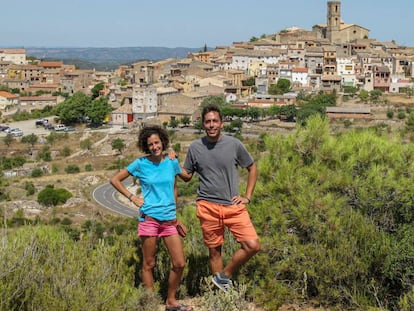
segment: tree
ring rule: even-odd
[[[286,105],[280,107],[280,114],[285,116],[286,120],[290,122],[293,122],[297,114],[297,109],[295,105]]]
[[[75,94],[56,106],[55,112],[60,118],[63,123],[74,123],[78,122],[83,119],[86,115],[87,109],[91,103],[91,98],[81,92],[76,92]]]
[[[370,95],[370,99],[372,102],[373,103],[379,103],[380,99],[381,99],[382,93],[380,90],[373,90],[368,94]]]
[[[190,118],[189,116],[186,116],[182,117],[180,121],[184,126],[188,126],[190,122]]]
[[[92,141],[88,138],[80,141],[80,145],[81,149],[83,149],[90,150],[90,149],[92,146]]]
[[[7,147],[11,147],[10,146],[14,140],[13,136],[9,133],[5,136],[4,140],[4,144],[5,143]]]
[[[282,78],[279,78],[276,84],[272,84],[269,86],[268,93],[273,95],[284,94],[290,91],[291,85],[291,84],[290,80]]]
[[[109,115],[112,110],[112,106],[108,103],[108,99],[106,98],[97,98],[92,101],[90,105],[86,108],[86,113],[87,117],[89,117],[92,122],[93,123],[97,123],[101,122]]]
[[[318,115],[323,119],[325,116],[326,108],[323,106],[312,104],[306,104],[306,105],[300,108],[297,112],[297,121],[299,125],[305,126],[307,123],[307,119],[313,116]]]
[[[367,103],[369,99],[369,92],[365,90],[361,90],[358,95],[358,97],[362,102]]]
[[[255,86],[255,77],[251,77],[247,78],[247,79],[243,81],[243,85],[246,86]]]
[[[198,120],[194,122],[193,125],[194,125],[194,129],[196,129],[199,135],[200,134],[201,134],[203,127],[201,120]]]
[[[241,134],[243,125],[243,121],[240,119],[235,119],[230,122],[230,124],[225,126],[224,129],[229,132],[234,132],[240,134]]]
[[[47,185],[44,189],[39,192],[37,199],[38,203],[43,205],[46,206],[55,206],[59,204],[65,204],[68,199],[72,197],[72,195],[68,190],[64,189],[55,189],[53,185]]]
[[[178,126],[179,122],[179,121],[175,119],[171,119],[169,122],[169,126],[172,128],[176,128]]]
[[[245,116],[246,116],[254,120],[257,120],[260,116],[262,112],[263,111],[259,108],[255,107],[250,107],[245,110]]]
[[[212,104],[216,105],[221,108],[222,108],[227,105],[224,95],[217,95],[219,96],[210,95],[203,99],[202,104],[201,102],[200,108],[201,110],[206,106],[210,104]]]
[[[411,98],[414,94],[414,87],[410,86],[409,85],[406,89],[406,93],[408,98]]]
[[[118,150],[121,155],[123,150],[126,146],[124,140],[120,139],[121,138],[117,138],[113,140],[111,144],[112,148],[112,149],[117,150]]]
[[[101,90],[103,90],[105,85],[104,82],[100,82],[96,84],[91,90],[92,95],[92,99],[94,99],[100,96],[99,95],[99,94]]]
[[[55,132],[51,132],[46,138],[46,141],[51,145],[53,145],[59,138],[60,134],[59,134]]]
[[[35,144],[36,144],[38,140],[38,136],[33,133],[30,134],[22,137],[21,141],[24,143],[30,144],[32,148],[33,148]]]
[[[336,93],[329,94],[321,93],[309,98],[309,101],[308,99],[307,104],[325,107],[330,106],[335,106],[336,104]]]

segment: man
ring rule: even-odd
[[[209,262],[213,277],[213,282],[216,286],[225,291],[232,286],[231,275],[261,249],[258,236],[249,216],[246,206],[250,203],[257,179],[257,168],[251,156],[247,151],[245,147],[238,139],[222,134],[223,122],[220,109],[214,105],[207,105],[202,112],[202,123],[206,136],[191,143],[185,160],[181,177],[185,181],[190,181],[195,171],[199,176],[199,182],[197,196],[197,216],[200,221],[205,245],[209,248]],[[223,269],[222,253],[221,255],[225,226],[229,229],[241,246],[233,255],[231,259]],[[246,189],[244,195],[239,195],[238,165],[248,170],[248,177]]]

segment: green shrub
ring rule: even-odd
[[[394,111],[392,109],[388,109],[386,114],[387,116],[387,118],[392,119],[393,119],[394,115]]]
[[[51,152],[49,146],[43,146],[41,150],[39,151],[38,155],[39,159],[43,160],[44,161],[50,162],[52,159]]]
[[[66,146],[62,149],[62,155],[66,157],[71,155],[72,151],[71,151],[70,147]]]
[[[80,169],[78,165],[72,164],[70,165],[69,165],[65,168],[65,172],[69,174],[79,173],[80,171]]]
[[[36,189],[33,183],[31,182],[25,182],[25,186],[24,187],[26,191],[26,196],[28,196],[33,195],[36,191]]]
[[[59,166],[55,164],[52,164],[52,173],[54,173],[54,174],[59,172]]]
[[[72,195],[68,190],[64,189],[55,189],[53,185],[49,185],[39,192],[38,197],[37,199],[38,203],[46,206],[55,206],[57,205],[66,203],[67,200],[72,197]]]
[[[414,229],[404,234],[394,234],[406,226],[412,227],[414,216],[412,209],[414,165],[414,149],[411,144],[402,144],[397,136],[393,137],[386,132],[373,129],[349,131],[337,136],[330,135],[327,122],[312,116],[304,127],[300,127],[291,135],[277,135],[265,137],[266,151],[258,161],[259,177],[249,210],[261,238],[262,251],[243,266],[237,278],[240,283],[251,283],[246,295],[269,309],[276,310],[278,304],[287,300],[312,300],[343,309],[395,308],[401,297],[409,298],[413,277],[412,269],[413,243]]]
[[[405,118],[406,118],[406,112],[404,111],[399,111],[397,115],[397,118],[401,120]]]
[[[117,236],[113,241],[113,245],[106,245],[104,242],[96,245],[88,244],[88,238],[84,241],[73,241],[61,228],[38,226],[36,227],[23,227],[2,238],[0,246],[0,301],[2,310],[144,310],[154,310],[154,306],[160,303],[156,296],[147,294],[145,290],[133,287],[135,268],[134,261],[135,251],[134,240],[127,236]]]
[[[43,176],[43,170],[40,168],[34,168],[31,172],[31,177],[35,177],[34,178]]]
[[[61,224],[67,226],[67,225],[71,225],[72,224],[72,220],[70,218],[66,217],[62,219]]]
[[[1,157],[0,155],[0,169],[5,170],[23,166],[26,162],[26,161],[25,157],[21,156],[9,157]]]

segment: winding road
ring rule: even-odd
[[[101,185],[94,189],[92,195],[95,201],[102,206],[116,213],[129,217],[134,218],[138,218],[138,210],[127,206],[118,201],[116,197],[117,191],[110,183],[106,183]],[[126,185],[132,183],[131,178],[127,178],[122,182]]]

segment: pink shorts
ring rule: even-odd
[[[197,203],[197,217],[199,218],[203,234],[204,242],[207,247],[212,248],[222,245],[224,242],[224,228],[228,227],[230,231],[235,237],[238,242],[258,240],[258,236],[252,223],[245,204],[233,205],[223,205],[203,200],[199,200]]]
[[[157,223],[159,222],[145,220],[147,221],[140,221],[138,225],[138,236],[149,236],[162,237],[174,235],[178,234],[176,227],[173,225],[168,225]]]

